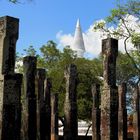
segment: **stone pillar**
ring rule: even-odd
[[[51,140],[58,140],[58,94],[51,94]]]
[[[22,75],[20,74],[14,74],[15,62],[15,60],[16,42],[18,38],[19,20],[15,18],[7,16],[0,18],[0,139],[3,140],[19,140],[20,138],[21,118],[21,93]]]
[[[45,111],[45,107],[44,96],[45,98],[44,93],[44,84],[46,76],[46,72],[45,69],[40,69],[42,68],[38,69],[37,70],[37,88],[38,86],[37,91],[38,95],[36,96],[38,96],[38,100],[36,101],[38,101],[37,108],[38,112],[37,110],[38,116],[37,118],[38,122],[38,126],[37,124],[38,128],[38,136],[40,139],[41,140],[45,140],[45,134],[46,136],[45,130],[46,132],[45,127],[46,124],[42,121],[44,120],[43,117],[44,116],[46,112]]]
[[[20,140],[20,136],[21,120],[21,90],[22,78],[22,74],[8,74],[6,75],[0,76],[0,112],[0,139],[3,140]]]
[[[12,17],[6,16],[5,17],[1,17],[0,20],[0,73],[3,74],[12,73],[14,72],[15,64],[15,54],[16,46],[16,42],[18,38],[19,21],[18,19]]]
[[[36,103],[35,86],[35,81],[36,69],[36,65],[37,61],[36,57],[28,56],[26,58],[25,56],[23,60],[24,74],[24,86],[25,86],[24,88],[26,96],[26,100],[27,114],[27,140],[36,140],[37,129],[36,122],[37,124],[36,115]]]
[[[139,140],[140,138],[140,91],[139,86],[137,86],[135,91],[134,94],[134,107],[133,122],[133,126],[134,130],[133,137],[134,140]]]
[[[76,93],[77,83],[77,69],[75,65],[72,64],[70,65],[66,68],[64,75],[65,73],[66,83],[66,92],[64,108],[64,140],[77,140],[78,131],[77,114],[77,97]]]
[[[126,83],[121,83],[123,84],[119,85],[118,89],[119,93],[119,104],[118,119],[118,136],[119,140],[127,140],[127,116],[126,101],[126,94],[127,90]]]
[[[51,87],[52,87],[50,79],[47,78],[45,81],[45,98],[44,96],[45,108],[46,110],[44,111],[46,111],[44,115],[44,119],[42,118],[44,120],[45,126],[44,124],[45,131],[45,135],[46,139],[44,140],[50,140],[51,136],[51,105],[50,101]]]
[[[92,140],[100,140],[100,116],[101,118],[100,112],[101,114],[100,109],[100,99],[101,101],[100,96],[100,85],[98,84],[94,84],[96,85],[92,85],[92,92],[93,100],[92,115]]]
[[[102,46],[103,62],[103,75],[104,79],[103,88],[103,92],[101,96],[101,140],[118,140],[118,96],[116,84],[116,60],[118,53],[118,41],[114,39],[110,38],[106,39],[105,38],[102,42]]]

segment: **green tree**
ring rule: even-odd
[[[98,76],[102,76],[102,64],[98,62],[101,62],[101,59],[96,58],[95,60],[90,60],[83,58],[78,58],[70,48],[69,45],[65,47],[62,52],[57,49],[57,44],[52,41],[48,41],[47,43],[40,48],[40,51],[37,55],[37,53],[33,46],[29,46],[29,48],[25,49],[24,50],[25,54],[23,55],[37,56],[37,67],[41,67],[46,69],[47,73],[46,71],[47,77],[49,77],[50,78],[53,86],[52,87],[52,92],[54,93],[58,93],[59,99],[59,112],[60,116],[64,115],[63,111],[65,95],[65,83],[64,72],[66,65],[68,65],[72,63],[76,64],[78,72],[78,86],[77,90],[78,104],[78,115],[79,119],[89,120],[91,117],[92,98],[91,91],[91,86],[95,81],[99,81],[97,77],[98,74]],[[22,61],[22,57],[17,56],[18,60]]]
[[[94,68],[102,63],[98,64],[100,63],[96,64],[94,60],[90,60],[83,58],[77,58],[75,61],[76,67],[77,65],[78,77],[78,84],[77,91],[78,107],[78,118],[84,120],[91,120],[92,101],[91,86],[92,84],[96,83],[100,83],[100,82],[96,74],[97,74]],[[94,65],[95,67],[92,66]]]
[[[117,79],[117,84],[121,84],[123,82],[129,83],[130,82],[131,84],[131,79],[136,76],[138,75],[138,73],[136,69],[135,69],[133,64],[131,60],[127,55],[126,53],[124,54],[120,52],[119,53],[117,60],[117,64],[116,71],[117,77],[116,75]],[[132,55],[130,56],[133,56],[134,59],[134,54],[133,54],[134,52],[129,53]]]
[[[53,93],[57,93],[59,97],[59,115],[62,117],[64,114],[63,109],[64,105],[65,93],[65,85],[64,70],[66,66],[72,63],[73,63],[77,66],[78,76],[77,99],[78,97],[78,118],[84,120],[90,120],[91,118],[92,98],[91,89],[91,85],[95,83],[100,83],[102,86],[102,80],[103,74],[102,61],[102,57],[101,55],[96,58],[92,59],[94,60],[89,60],[85,58],[77,58],[74,54],[74,53],[70,48],[69,46],[65,47],[63,51],[64,52],[59,51],[57,48],[57,44],[52,41],[48,41],[47,43],[40,48],[40,52],[37,54],[34,48],[30,46],[29,48],[25,50],[25,54],[30,55],[37,56],[37,67],[41,67],[46,69],[47,73],[47,77],[51,78],[52,84],[52,91]],[[131,84],[129,85],[135,84],[135,80],[134,79],[138,74],[137,70],[135,69],[133,64],[130,58],[128,58],[127,54],[124,54],[120,52],[119,53],[117,61],[117,84],[122,83],[120,82],[124,81]],[[140,67],[140,59],[138,51],[132,51],[130,54],[134,59],[138,67]],[[19,61],[20,57],[18,56]]]
[[[124,4],[118,3],[116,8],[111,10],[111,15],[109,16],[103,21],[95,23],[94,28],[95,30],[99,30],[103,32],[103,34],[104,34],[109,37],[113,37],[119,39],[124,39],[124,45],[127,56],[132,62],[133,68],[137,70],[139,76],[140,74],[140,68],[135,60],[132,55],[132,53],[129,53],[128,49],[127,51],[127,42],[130,41],[132,41],[131,42],[135,48],[140,49],[140,24],[139,20],[140,16],[140,1],[138,0],[129,0]],[[132,26],[132,18],[136,20],[138,22]],[[111,25],[112,27],[113,25],[114,29],[110,28]]]
[[[31,56],[36,56],[37,54],[37,53],[34,47],[33,46],[29,46],[28,49],[24,49],[23,51],[24,51],[26,55]]]

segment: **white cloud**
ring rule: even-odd
[[[83,32],[83,37],[85,45],[86,52],[96,57],[101,51],[101,38],[100,40],[101,36],[100,32],[94,32],[93,30],[93,26],[89,26],[91,27],[84,33]]]
[[[85,45],[85,47],[87,54],[87,58],[88,56],[92,58],[94,57],[97,57],[101,52],[101,41],[103,37],[101,32],[95,32],[93,29],[93,25],[91,25],[87,30],[83,32],[83,37]],[[59,32],[58,32],[56,36],[59,41],[59,46],[63,46],[63,47],[67,45],[71,45],[73,41],[73,35],[71,34],[63,34],[63,32],[61,31]],[[129,20],[131,20],[128,22],[131,22],[131,27],[136,27],[133,29],[138,29],[136,28],[137,26],[138,20],[135,18],[131,16],[129,16]],[[120,51],[125,52],[124,47],[124,42],[123,44],[124,40],[122,39],[120,39],[119,42],[119,49]],[[131,42],[130,44],[130,40],[127,44],[127,49],[129,49],[129,50],[133,48]],[[110,29],[115,29],[112,27],[110,27]]]
[[[60,49],[62,47],[64,47],[68,45],[71,46],[71,44],[73,41],[73,36],[70,34],[63,34],[63,31],[59,31],[56,36],[56,37],[59,41],[58,47],[59,45]]]
[[[100,52],[101,50],[101,44],[100,33],[98,32],[94,32],[93,30],[93,26],[91,26],[88,30],[83,33],[83,37],[86,51],[88,54],[88,55],[96,57]],[[59,41],[59,46],[61,46],[66,47],[64,46],[69,45],[71,46],[73,41],[73,37],[75,37],[71,34],[63,34],[63,32],[61,31],[59,32],[58,32],[56,36]]]

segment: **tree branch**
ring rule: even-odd
[[[126,24],[124,18],[121,17],[122,22],[124,25],[129,35],[130,37],[131,35],[131,33]]]
[[[85,135],[86,137],[88,134],[89,130],[92,125],[92,124],[93,123],[89,124],[87,131]]]
[[[128,57],[129,57],[132,62],[134,66],[140,75],[140,69],[138,68],[136,63],[129,53],[127,49],[127,44],[126,43],[129,38],[128,36],[124,41],[124,43],[125,51]]]

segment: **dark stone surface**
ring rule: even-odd
[[[78,136],[77,140],[91,140],[93,138],[90,136]],[[64,140],[63,136],[59,136],[59,140]],[[133,140],[133,138],[129,138],[126,140]]]
[[[26,96],[26,101],[27,113],[26,111],[27,115],[27,139],[30,140],[36,140],[37,128],[37,120],[36,103],[35,86],[36,67],[37,60],[36,57],[28,56],[26,58],[25,56],[23,60],[24,74],[24,86],[25,86],[24,88]]]
[[[7,16],[3,17],[1,17],[0,20],[0,73],[3,74],[14,73],[15,63],[15,56],[16,46],[16,42],[18,38],[19,23],[19,19]]]
[[[3,77],[0,81],[1,86],[0,87],[0,92],[3,92],[3,97],[1,95],[1,98],[3,98],[3,104],[1,110],[2,108],[1,121],[1,125],[0,123],[1,129],[1,140],[20,140],[20,136],[21,122],[21,90],[22,78],[22,74],[7,74],[9,75],[4,75]]]
[[[38,128],[38,136],[40,139],[41,140],[45,140],[46,135],[45,130],[45,126],[44,128],[45,123],[43,121],[45,120],[43,119],[42,118],[45,113],[45,103],[44,96],[45,98],[44,93],[44,84],[46,76],[46,72],[45,69],[40,69],[42,68],[38,69],[37,70],[37,88],[38,86],[37,91],[38,95],[37,95],[38,97],[38,101],[37,99],[38,103],[37,105],[38,107],[38,116],[37,121],[38,119],[38,126],[37,124]]]
[[[108,38],[109,39],[105,39],[102,41],[102,45],[103,63],[103,75],[104,79],[103,88],[103,92],[101,96],[101,140],[118,140],[118,94],[116,84],[116,60],[118,53],[118,42],[116,39]]]
[[[50,140],[51,136],[51,106],[50,99],[51,89],[52,85],[50,79],[47,78],[45,84],[45,99],[44,97],[45,105],[45,112],[42,116],[42,120],[45,120],[41,122],[44,122],[44,130],[41,131],[45,131],[44,132],[46,139],[44,140]]]
[[[102,46],[103,62],[103,66],[104,72],[103,70],[104,74],[103,72],[104,80],[104,84],[108,86],[108,85],[112,87],[115,87],[116,85],[116,61],[118,54],[118,40],[110,38],[106,39],[105,38],[102,42]]]
[[[51,140],[58,140],[58,94],[51,94]]]
[[[75,65],[72,64],[68,66],[65,71],[64,76],[65,74],[66,84],[66,93],[65,97],[64,114],[64,140],[77,140],[78,129],[77,114],[77,97],[76,93],[77,83],[77,69]]]
[[[94,84],[96,85],[92,85],[92,92],[93,100],[92,115],[92,140],[100,140],[100,122],[101,116],[100,107],[99,109],[100,105],[100,99],[101,101],[100,97],[101,99],[100,94],[100,85],[98,84]]]
[[[119,85],[118,89],[119,97],[119,104],[118,119],[118,136],[119,140],[127,140],[127,116],[126,101],[126,94],[127,90],[126,83],[121,83],[123,84]]]
[[[90,136],[79,136],[78,135],[77,140],[91,140],[93,138]],[[64,140],[63,136],[59,136],[59,140]],[[72,140],[73,140],[73,139],[72,138]]]
[[[135,91],[134,94],[134,107],[133,122],[134,133],[133,136],[134,140],[140,140],[140,100],[139,102],[140,98],[140,87],[138,86],[137,86]]]

